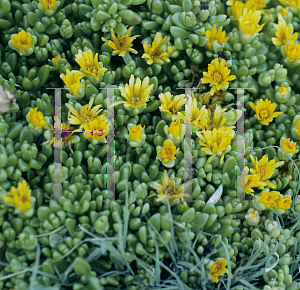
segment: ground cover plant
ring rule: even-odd
[[[98,290],[105,289],[234,289],[293,290],[300,289],[300,207],[299,180],[300,156],[299,151],[300,129],[300,47],[298,35],[300,24],[300,0],[215,0],[82,0],[0,0],[0,289],[48,289]]]

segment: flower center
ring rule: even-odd
[[[261,115],[259,116],[263,119],[266,119],[268,116],[269,115],[267,110],[266,109],[262,109],[264,110],[261,110],[259,114]]]
[[[157,48],[153,51],[152,56],[154,58],[159,58],[161,54],[161,52],[160,48]]]
[[[119,38],[117,44],[116,42],[117,49],[123,51],[121,50],[125,50],[127,49],[126,38],[124,35],[123,37],[121,37]]]
[[[21,199],[23,203],[25,203],[29,201],[28,196],[27,195],[23,195]]]
[[[22,39],[21,41],[20,39],[20,44],[24,46],[27,46],[28,44],[28,40],[26,39]]]
[[[214,83],[220,83],[222,79],[222,77],[220,73],[219,72],[215,72],[213,76],[213,79]]]
[[[47,7],[49,10],[50,6],[51,4],[52,6],[52,0],[46,0]]]
[[[94,65],[89,65],[87,69],[91,74],[97,74],[98,70]]]

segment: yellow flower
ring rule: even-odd
[[[211,88],[210,92],[212,96],[214,94],[216,90],[220,90],[223,86],[226,86],[230,84],[227,82],[233,80],[237,77],[233,75],[230,75],[230,71],[225,65],[225,61],[223,58],[220,63],[218,58],[215,58],[214,63],[213,65],[209,64],[208,65],[208,72],[204,72],[203,75],[207,78],[202,78],[202,82],[203,84],[208,83],[212,83],[215,85]]]
[[[275,103],[272,104],[270,100],[266,99],[264,102],[263,99],[261,99],[257,102],[256,106],[253,102],[250,102],[250,105],[252,109],[256,112],[257,119],[263,123],[264,125],[268,126],[270,122],[272,122],[274,117],[276,117],[283,113],[281,112],[275,112],[274,114],[275,107],[276,109],[277,104]]]
[[[87,123],[84,123],[83,126],[84,130],[88,132],[84,132],[85,136],[92,139],[100,140],[107,136],[107,130],[108,126],[106,120],[106,115],[104,114],[99,116],[95,119],[91,120]]]
[[[207,163],[210,163],[214,157],[218,155],[221,156],[220,162],[222,165],[225,153],[229,152],[231,149],[230,143],[235,134],[236,133],[232,130],[226,130],[226,128],[221,128],[217,129],[213,129],[213,131],[203,131],[203,133],[199,132],[196,132],[197,136],[201,139],[200,144],[204,147],[200,149],[205,152],[210,155],[211,155],[207,161]]]
[[[102,105],[97,105],[92,108],[93,100],[94,102],[94,98],[93,96],[88,105],[84,105],[81,109],[79,114],[71,105],[67,103],[65,104],[66,106],[73,115],[72,115],[68,118],[68,122],[71,124],[76,125],[80,125],[79,129],[82,129],[84,124],[86,124],[90,121],[91,121],[95,120],[98,116],[98,114],[102,111],[101,106]]]
[[[208,43],[206,45],[209,50],[213,50],[213,42],[219,43],[220,44],[224,44],[229,38],[230,37],[225,38],[225,31],[222,31],[222,25],[217,32],[217,27],[215,24],[212,30],[206,30],[205,33],[205,37],[209,38],[208,39]]]
[[[129,129],[129,134],[130,140],[135,142],[138,143],[145,129],[145,125],[142,130],[141,124],[135,126],[131,129]]]
[[[224,259],[217,259],[213,264],[209,272],[210,276],[211,276],[211,280],[216,283],[220,282],[219,281],[219,276],[224,274],[228,273],[228,270],[226,268],[227,264],[228,264],[226,260]]]
[[[280,147],[287,153],[295,153],[297,150],[296,146],[297,142],[290,142],[290,138],[289,138],[287,139],[286,139],[282,142]]]
[[[275,208],[279,209],[286,210],[290,207],[291,203],[291,199],[288,197],[284,197],[286,198],[282,198],[278,199],[274,205]]]
[[[283,45],[288,41],[290,40],[293,41],[297,38],[298,33],[294,33],[292,36],[292,32],[293,26],[291,25],[287,25],[286,21],[284,19],[281,14],[278,14],[279,22],[279,24],[274,24],[274,27],[276,31],[275,35],[277,36],[275,37],[273,37],[272,40],[273,44],[278,45],[276,46]]]
[[[38,108],[38,107],[34,108],[31,108],[29,112],[28,113],[28,117],[30,122],[33,126],[34,128],[39,127],[43,128],[47,125],[42,112],[37,112]]]
[[[236,20],[240,20],[239,19],[242,15],[244,8],[248,8],[247,3],[246,4],[240,1],[238,1],[232,0],[231,3],[231,10],[232,14]]]
[[[265,154],[259,162],[257,161],[259,160],[255,159],[251,154],[250,156],[251,160],[255,167],[255,169],[250,169],[250,172],[255,175],[257,175],[258,179],[264,183],[264,185],[268,185],[272,188],[276,188],[276,185],[266,180],[270,178],[273,174],[275,169],[276,168],[284,164],[284,162],[283,161],[277,162],[275,164],[275,159],[273,159],[268,162],[268,159]],[[263,187],[264,186],[259,187],[262,189]]]
[[[210,92],[202,93],[204,94],[199,94],[198,100],[200,101],[202,105],[206,105],[207,109],[213,112],[218,104],[221,105],[224,101],[224,97],[226,93],[226,91],[216,91],[212,97],[210,94]],[[193,94],[193,91],[192,92]]]
[[[168,129],[170,135],[171,133],[174,137],[182,135],[181,134],[181,127],[179,122],[179,124],[176,122],[172,122],[169,128]]]
[[[52,58],[52,62],[53,66],[58,67],[59,67],[59,64],[58,63],[61,58],[61,56],[58,52],[56,56],[57,57]]]
[[[111,33],[113,40],[114,41],[108,40],[107,40],[103,37],[102,36],[102,40],[106,42],[113,50],[113,53],[115,53],[123,57],[127,52],[131,52],[137,54],[138,52],[134,49],[132,47],[131,49],[133,40],[137,38],[140,35],[137,35],[129,37],[130,34],[132,30],[132,26],[131,28],[129,28],[125,35],[117,36],[117,38],[115,34],[113,28],[111,28]]]
[[[147,64],[152,65],[150,64],[156,63],[163,64],[164,61],[169,62],[170,62],[170,60],[167,56],[167,52],[164,52],[162,46],[166,44],[167,44],[170,39],[170,37],[168,36],[164,36],[166,37],[162,38],[162,34],[158,31],[155,36],[154,40],[150,48],[145,40],[143,44],[144,52],[145,52],[142,56],[142,58],[146,58],[147,60]]]
[[[291,41],[285,45],[284,49],[286,57],[290,60],[289,61],[293,62],[297,61],[300,57],[300,44],[295,44],[294,41]]]
[[[264,191],[260,196],[258,202],[262,203],[267,208],[271,208],[271,207],[278,198],[279,198],[280,192],[268,192]]]
[[[158,196],[157,200],[155,201],[160,202],[167,204],[168,199],[169,201],[171,206],[175,203],[179,201],[183,201],[185,205],[186,209],[187,208],[187,204],[184,200],[184,185],[179,183],[181,183],[181,181],[178,177],[175,182],[175,176],[173,172],[171,175],[169,180],[169,178],[166,170],[165,169],[163,177],[161,179],[161,183],[154,182],[150,184],[151,187],[157,190],[158,194],[153,194],[157,196]],[[149,197],[152,196],[151,194]]]
[[[180,108],[184,105],[185,101],[185,94],[177,95],[172,99],[172,96],[170,92],[166,92],[165,94],[161,93],[159,96],[161,102],[161,106],[158,108],[163,112],[172,117],[172,121],[173,121],[177,120],[178,116],[183,113],[181,113],[179,112]]]
[[[260,181],[256,175],[246,175],[245,178],[245,191],[246,193],[251,195],[254,196],[254,189],[253,191],[252,187],[258,187],[262,188],[264,187],[264,183]]]
[[[265,24],[263,24],[258,27],[257,27],[260,21],[262,12],[258,10],[253,10],[248,8],[244,8],[242,16],[240,16],[239,21],[241,28],[243,34],[249,36],[247,35],[252,36],[256,33],[260,32]]]
[[[280,0],[281,3],[286,6],[291,6],[295,8],[296,10],[300,11],[300,0]]]
[[[30,194],[30,190],[28,185],[27,184],[26,180],[21,181],[23,182],[18,182],[18,190],[14,187],[11,188],[11,192],[10,192],[5,196],[2,198],[7,202],[12,203],[18,208],[24,212],[28,211],[31,207],[32,201]]]
[[[143,82],[142,83],[140,78],[137,78],[135,82],[134,80],[134,75],[132,74],[129,81],[129,84],[126,84],[124,88],[120,86],[119,89],[121,93],[121,95],[127,100],[125,101],[119,101],[114,103],[115,106],[123,103],[124,104],[124,108],[128,110],[133,109],[137,109],[139,110],[135,112],[141,112],[145,107],[146,109],[146,105],[149,100],[148,98],[151,91],[154,86],[153,84],[149,85],[149,77],[144,78]]]
[[[78,64],[79,64],[85,75],[90,75],[95,77],[97,81],[99,80],[99,76],[103,74],[108,69],[100,66],[98,62],[98,53],[96,53],[93,59],[93,54],[91,49],[87,50],[89,51],[81,52],[83,51],[79,50],[78,54],[75,55],[75,59]]]
[[[265,0],[249,0],[247,3],[247,7],[249,7],[249,8],[254,10],[257,9],[263,9],[266,5],[263,3],[267,1]]]
[[[40,4],[41,3],[45,10],[54,10],[56,5],[56,0],[39,0]]]
[[[279,89],[279,93],[282,94],[288,94],[288,89],[285,87],[280,87]]]
[[[288,14],[288,12],[283,6],[279,11],[282,16],[284,16]]]
[[[157,152],[157,156],[161,158],[163,160],[161,161],[167,162],[172,159],[176,159],[175,155],[176,155],[179,149],[178,147],[176,150],[176,147],[171,141],[167,140],[165,140],[163,146],[162,150],[161,150]]]
[[[15,50],[21,55],[28,55],[32,53],[33,51],[33,46],[35,45],[36,39],[32,37],[30,33],[27,34],[24,29],[19,34],[13,35],[11,38],[11,42],[12,46],[10,46],[11,48]]]
[[[60,74],[60,78],[62,79],[72,95],[77,96],[79,95],[79,90],[82,89],[82,85],[80,81],[84,76],[80,71],[72,71],[72,74],[69,69],[66,69],[66,75],[62,74]],[[74,72],[74,76],[73,74]]]

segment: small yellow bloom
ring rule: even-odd
[[[130,34],[132,30],[132,26],[131,28],[129,28],[125,35],[117,36],[117,38],[114,31],[112,27],[111,29],[111,33],[113,40],[114,41],[108,40],[107,40],[103,37],[102,36],[102,40],[106,42],[113,50],[113,53],[115,53],[123,57],[127,52],[131,52],[137,54],[138,52],[134,49],[132,47],[131,49],[133,40],[140,36],[138,35],[137,35],[129,37]]]
[[[172,54],[174,52],[174,48],[172,46],[168,46],[167,51],[167,53]]]
[[[233,75],[230,75],[230,71],[225,65],[225,61],[223,58],[220,63],[218,58],[215,58],[214,63],[213,65],[209,64],[208,65],[208,72],[204,72],[203,75],[207,78],[202,78],[202,82],[203,84],[208,83],[212,83],[215,85],[211,88],[210,92],[212,96],[214,94],[216,90],[220,90],[223,86],[226,86],[230,84],[227,82],[233,80],[237,77]]]
[[[27,34],[23,29],[19,34],[13,35],[11,38],[12,49],[16,50],[20,55],[28,55],[32,53],[33,51],[33,47],[36,41],[36,39],[32,37],[30,33]]]
[[[135,142],[138,143],[145,129],[145,125],[142,130],[141,124],[135,126],[131,129],[129,129],[129,134],[130,140]]]
[[[206,30],[205,33],[205,37],[209,38],[208,39],[208,43],[206,45],[209,50],[213,50],[213,42],[220,43],[218,44],[223,44],[230,38],[228,37],[225,38],[225,31],[222,31],[222,25],[217,32],[217,27],[215,24],[212,30]]]
[[[53,66],[58,67],[59,67],[59,64],[58,63],[61,58],[61,56],[58,52],[56,56],[57,57],[52,58],[52,62]]]
[[[39,127],[43,128],[47,125],[42,112],[37,112],[38,108],[38,107],[34,108],[31,108],[29,112],[28,113],[28,117],[30,122],[33,126],[34,128]]]
[[[182,106],[184,105],[185,101],[185,94],[177,95],[172,99],[172,96],[170,92],[166,92],[165,94],[161,93],[159,96],[161,103],[161,107],[160,105],[159,109],[167,114],[172,117],[172,121],[178,120],[177,119],[179,114],[181,114],[179,111]]]
[[[240,20],[239,19],[242,15],[244,8],[247,8],[249,4],[247,6],[247,2],[246,4],[240,1],[238,1],[232,0],[231,3],[231,10],[232,14],[235,18],[236,20]]]
[[[270,178],[273,174],[276,168],[284,164],[284,162],[283,161],[277,162],[275,164],[275,159],[273,159],[268,162],[268,159],[265,154],[259,162],[258,159],[254,159],[254,158],[251,154],[250,156],[251,160],[255,167],[255,169],[250,169],[250,172],[255,175],[257,175],[258,179],[264,183],[264,185],[268,185],[272,188],[276,188],[276,185],[266,180]],[[261,190],[264,186],[260,186]]]
[[[93,100],[94,102],[94,97],[92,97],[88,105],[84,105],[81,109],[79,114],[71,105],[67,103],[65,104],[66,106],[73,115],[72,115],[68,118],[68,122],[71,124],[76,125],[80,125],[79,129],[82,129],[84,124],[86,124],[91,121],[95,120],[98,116],[98,114],[102,111],[101,106],[102,105],[97,105],[92,108]]]
[[[284,16],[288,14],[288,12],[283,6],[279,11],[282,16]]]
[[[271,207],[278,198],[279,198],[280,192],[268,192],[264,191],[260,196],[259,200],[257,201],[259,202],[263,204],[264,204],[265,207],[270,209]]]
[[[277,200],[274,206],[275,208],[279,209],[286,210],[290,207],[291,203],[291,199],[288,197],[284,197],[286,198],[281,198]]]
[[[154,86],[153,84],[149,85],[149,77],[144,78],[143,82],[142,83],[140,78],[137,78],[135,82],[134,79],[134,75],[132,74],[129,81],[129,84],[126,84],[124,88],[120,86],[119,89],[121,93],[121,94],[126,101],[119,101],[114,103],[115,106],[123,103],[124,104],[124,108],[128,110],[133,109],[139,109],[141,110],[145,108],[147,103],[149,100],[149,95],[151,91]]]
[[[290,62],[294,62],[298,60],[300,57],[300,44],[295,44],[294,41],[291,41],[285,45],[284,49],[286,57],[288,58]]]
[[[226,130],[226,128],[221,128],[217,129],[213,129],[213,131],[210,131],[196,132],[197,136],[201,139],[200,144],[204,147],[200,149],[205,152],[207,154],[211,155],[207,161],[207,163],[210,163],[214,157],[218,155],[221,156],[220,162],[222,165],[225,153],[229,152],[231,149],[230,143],[235,134],[236,133],[232,130]]]
[[[144,52],[145,52],[142,56],[142,58],[146,58],[147,60],[147,64],[152,65],[150,64],[156,63],[163,64],[164,61],[169,62],[170,62],[170,60],[167,56],[167,52],[164,52],[162,46],[166,44],[167,44],[170,39],[170,37],[168,36],[164,36],[166,37],[162,38],[162,34],[158,31],[155,36],[154,40],[150,48],[145,40],[143,44]]]
[[[288,41],[290,40],[293,41],[297,38],[298,34],[299,33],[294,33],[292,36],[292,32],[293,26],[291,25],[287,25],[286,21],[284,19],[281,14],[278,14],[279,24],[274,24],[274,27],[276,31],[275,35],[277,36],[275,37],[273,37],[272,40],[273,44],[278,45],[276,46],[283,45]]]
[[[288,89],[285,87],[280,87],[279,89],[279,93],[282,94],[288,94]]]
[[[262,12],[258,10],[253,10],[248,8],[244,8],[242,16],[240,16],[239,21],[241,28],[243,34],[246,35],[252,36],[257,33],[260,32],[265,24],[263,24],[258,27],[261,17]]]
[[[247,3],[247,7],[254,10],[258,9],[259,10],[263,9],[266,5],[263,3],[267,1],[265,0],[249,0]]]
[[[296,10],[300,11],[300,0],[280,0],[281,3],[286,6],[291,6],[295,8]]]
[[[83,126],[84,130],[88,132],[84,132],[85,136],[92,139],[100,140],[107,136],[107,130],[108,126],[106,120],[106,115],[104,114],[99,116],[95,119],[91,120],[87,123],[84,123]]]
[[[246,193],[251,195],[254,196],[254,189],[253,191],[252,187],[258,187],[262,188],[264,187],[264,183],[260,181],[256,175],[246,175],[245,178],[245,191]]]
[[[56,5],[56,0],[39,0],[40,4],[41,3],[45,10],[54,10]]]
[[[289,138],[287,139],[286,139],[282,142],[280,147],[287,153],[295,153],[297,150],[296,146],[297,142],[290,142],[290,138]]]
[[[274,117],[276,117],[283,113],[281,112],[275,112],[274,114],[275,107],[276,109],[277,104],[275,103],[272,104],[270,100],[266,99],[264,102],[263,99],[261,99],[257,102],[256,106],[253,102],[250,102],[250,105],[252,109],[256,112],[257,119],[263,123],[264,125],[268,126],[270,122],[272,122]]]
[[[216,283],[220,282],[219,281],[219,276],[224,274],[228,273],[228,270],[226,268],[227,264],[228,264],[226,260],[224,259],[217,259],[213,264],[209,272],[210,276],[211,276],[211,280]]]
[[[3,198],[6,202],[13,203],[16,207],[20,209],[24,212],[28,211],[31,207],[32,201],[30,194],[30,190],[28,185],[27,184],[26,180],[21,181],[23,182],[18,182],[18,190],[14,187],[11,188],[11,192],[10,192],[5,196]]]
[[[72,95],[76,96],[80,95],[78,91],[82,88],[82,85],[80,81],[84,76],[80,71],[71,71],[73,72],[71,73],[69,69],[66,69],[66,75],[62,74],[60,74],[60,78],[62,79]],[[74,75],[72,74],[73,73],[74,73]]]
[[[157,156],[161,158],[163,160],[161,161],[167,162],[172,159],[176,159],[175,155],[176,155],[179,149],[178,147],[176,150],[176,147],[171,141],[167,140],[165,140],[163,146],[162,150],[161,150],[157,152]]]
[[[172,122],[168,130],[170,135],[171,133],[174,137],[182,135],[181,134],[181,128],[180,124],[179,124],[176,122]]]
[[[169,201],[171,206],[178,201],[183,201],[185,205],[186,209],[187,208],[187,204],[184,200],[184,185],[182,184],[180,179],[176,179],[176,182],[175,179],[175,175],[173,172],[171,175],[169,180],[169,178],[166,170],[165,169],[163,177],[161,179],[161,183],[154,182],[150,184],[151,187],[157,190],[157,194],[153,194],[158,196],[157,200],[155,201],[160,202],[166,204],[169,199]]]
[[[78,54],[75,55],[75,59],[78,64],[79,64],[85,75],[90,75],[95,77],[98,82],[100,76],[106,71],[107,71],[107,68],[101,67],[98,61],[98,53],[96,53],[93,59],[93,54],[91,49],[87,50],[89,51],[81,52],[83,51],[79,50]]]

